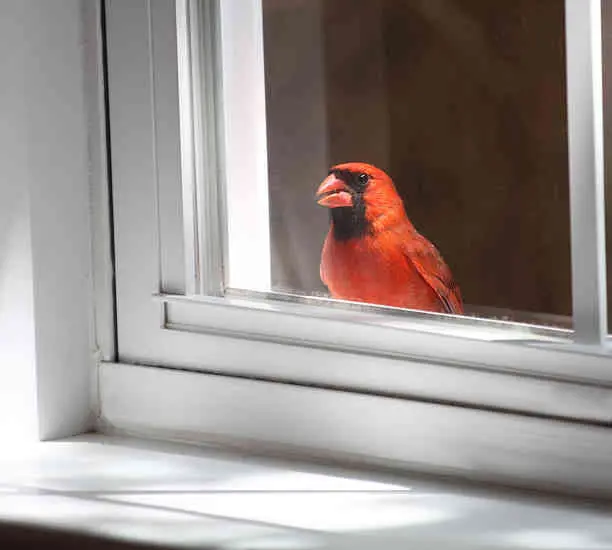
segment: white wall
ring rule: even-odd
[[[87,116],[84,87],[81,4],[79,0],[5,0],[0,3],[0,437],[13,436],[31,440],[50,438],[82,432],[90,422],[89,384],[92,369],[91,306],[92,302],[87,143]]]

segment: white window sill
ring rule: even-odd
[[[123,540],[169,545],[179,548],[385,548],[390,550],[410,547],[433,548],[506,548],[612,548],[612,525],[604,512],[580,506],[580,502],[562,504],[479,488],[454,486],[431,480],[396,478],[259,459],[182,445],[91,435],[61,441],[40,444],[26,449],[12,449],[0,458],[0,520],[53,527]]]

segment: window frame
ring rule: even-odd
[[[263,47],[263,20],[261,0],[217,2],[194,0],[177,0],[177,35],[179,63],[179,92],[181,103],[181,176],[183,181],[185,246],[196,251],[195,257],[189,254],[185,276],[186,295],[223,295],[223,288],[270,292],[270,241],[267,172],[267,141]],[[601,4],[600,0],[565,0],[568,138],[572,274],[573,340],[578,344],[600,346],[607,340],[604,185],[603,162],[603,73],[593,68],[602,67]],[[211,134],[220,145],[213,151],[210,146]]]
[[[363,422],[341,413],[333,402],[354,398],[380,423],[398,426],[393,414],[400,413],[406,434],[418,430],[419,422],[410,421],[412,408],[424,411],[417,418],[440,418],[461,433],[461,452],[486,453],[485,433],[517,460],[516,465],[494,453],[480,459],[486,478],[559,484],[572,491],[594,491],[607,459],[591,456],[577,458],[572,449],[561,450],[555,438],[569,436],[589,447],[611,445],[605,426],[612,421],[612,370],[606,343],[604,242],[603,213],[602,87],[594,67],[601,66],[601,16],[599,0],[566,0],[568,59],[568,105],[570,152],[571,220],[575,341],[543,341],[518,325],[528,342],[485,341],[482,322],[466,328],[464,321],[423,313],[401,320],[407,327],[383,327],[376,311],[356,316],[353,310],[325,310],[313,304],[295,304],[222,296],[193,296],[207,285],[202,280],[220,273],[215,263],[230,258],[248,234],[209,250],[206,242],[220,243],[224,217],[236,203],[201,189],[201,181],[237,182],[250,165],[258,176],[252,200],[261,202],[265,162],[265,104],[260,11],[241,11],[241,33],[229,23],[245,3],[240,0],[223,0],[218,44],[193,30],[196,20],[215,13],[207,0],[177,0],[179,61],[175,68],[167,66],[172,56],[156,41],[169,16],[168,9],[151,0],[130,6],[109,0],[109,108],[117,264],[118,362],[100,364],[100,430],[124,430],[205,441],[258,441],[267,446],[324,454],[326,444],[333,456],[356,456],[375,462],[479,476],[479,461],[459,464],[449,451],[448,430],[429,434],[437,451],[424,455],[404,444],[393,447],[401,433],[394,428],[376,437],[376,425],[369,420],[364,431],[380,444],[381,452],[359,436]],[[181,292],[169,292],[163,278],[165,217],[161,209],[164,182],[174,179],[181,164],[183,183],[179,190],[184,219],[167,241],[182,243],[184,281],[175,285]],[[171,138],[181,135],[184,143],[199,132],[185,113],[212,112],[221,95],[224,107],[222,120],[216,117],[215,135],[223,144],[223,150],[212,148],[210,139],[192,141],[199,149],[175,151]],[[245,99],[245,75],[236,61],[237,45],[250,38],[255,43],[249,65],[256,92]],[[224,76],[222,88],[211,86],[206,67],[221,46]],[[353,434],[332,444],[315,427],[327,423],[337,433]],[[175,70],[184,87],[173,93],[159,86]],[[463,412],[488,426],[480,435],[464,423]],[[242,143],[236,133],[247,115],[256,118]],[[532,460],[556,460],[559,467],[549,476]],[[206,168],[207,160],[221,154],[230,159],[226,167]],[[276,414],[266,413],[266,392],[274,393],[278,408]],[[167,136],[159,128],[175,114],[178,127]],[[243,395],[240,418],[233,412],[234,396]],[[444,333],[450,327],[472,331],[467,337]],[[246,162],[235,162],[241,146],[251,151]],[[129,68],[145,60],[146,70],[130,76]],[[138,264],[142,268],[126,283],[125,273]],[[285,422],[284,416],[301,421],[299,430]],[[527,433],[503,427],[522,424]],[[253,403],[241,391],[251,387]],[[266,424],[245,420],[252,414]],[[257,215],[267,224],[267,209]],[[260,0],[253,0],[248,7],[261,7]],[[203,208],[209,202],[224,210]],[[148,98],[141,110],[137,98]],[[207,290],[214,295],[218,280]],[[598,489],[612,493],[606,483]],[[142,199],[153,188],[155,196]],[[324,415],[333,409],[336,419]],[[529,460],[517,458],[522,451]]]
[[[202,281],[212,280],[213,294],[224,288],[270,292],[270,241],[267,172],[267,141],[262,0],[216,2],[208,0],[177,0],[179,74],[181,109],[181,173],[184,196],[184,229],[187,240],[195,235],[196,258],[189,258],[185,276],[186,294],[208,295]],[[601,0],[565,0],[568,138],[572,274],[573,340],[580,344],[602,345],[607,337],[603,148],[603,75],[593,67],[602,67]],[[199,139],[210,125],[220,145],[211,155],[210,136],[205,134],[204,145]],[[211,113],[215,107],[222,115]],[[218,252],[222,242],[224,254]],[[205,203],[215,207],[207,209]]]
[[[261,0],[216,2],[211,0],[177,0],[177,37],[179,64],[179,94],[181,105],[181,163],[186,249],[193,248],[199,258],[189,258],[185,275],[185,296],[201,310],[225,304],[234,308],[242,306],[245,311],[267,309],[283,314],[353,321],[371,325],[375,316],[356,313],[349,315],[330,310],[315,312],[313,307],[289,306],[278,301],[263,305],[270,296],[270,247],[267,176],[265,77],[263,53],[263,10]],[[602,72],[594,68],[602,67],[601,0],[565,0],[566,22],[568,143],[574,327],[571,331],[523,328],[522,338],[537,345],[542,333],[557,338],[558,348],[607,354],[603,152],[603,91]],[[442,315],[421,315],[412,312],[412,318],[395,324],[409,329],[437,331],[443,337],[464,327],[466,336],[478,339],[483,328],[494,323],[478,319],[470,329],[470,322]],[[164,304],[164,324],[176,330],[209,331],[216,328],[198,318],[194,307],[191,315],[170,314],[172,309],[184,311],[187,301],[178,296],[161,291],[157,296]],[[520,325],[499,323],[500,340],[520,339]],[[311,306],[332,305],[331,301],[296,296],[295,301]],[[270,331],[235,330],[254,339],[270,337]],[[361,339],[350,338],[335,348],[360,349]],[[243,300],[232,299],[232,288],[253,291]],[[396,339],[387,338],[384,350],[393,355],[398,348]],[[282,339],[303,340],[300,331],[288,334],[282,329]],[[309,339],[309,345],[331,345],[329,338]],[[481,358],[463,356],[458,363],[481,362]],[[207,278],[213,280],[213,291],[202,290]],[[219,301],[217,296],[225,285],[228,299]],[[211,152],[211,134],[221,145]],[[519,333],[503,335],[504,326]],[[224,270],[229,270],[224,281],[218,281]],[[371,308],[382,314],[391,308]],[[562,368],[560,375],[571,377],[571,373]],[[225,246],[225,255],[218,252],[222,242]],[[549,348],[555,344],[540,341]],[[232,326],[241,324],[235,319]]]

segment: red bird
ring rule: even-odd
[[[328,288],[333,298],[444,313],[463,314],[463,305],[459,288],[454,281],[450,270],[433,244],[417,232],[407,216],[402,201],[391,179],[384,171],[366,163],[347,163],[334,166],[319,187],[316,196],[318,204],[330,208],[331,218],[330,229],[323,246],[320,270],[321,279]]]

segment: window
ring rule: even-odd
[[[600,334],[602,293],[587,287],[601,278],[594,250],[589,260],[574,262],[574,304],[572,300],[569,167],[574,166],[574,189],[580,188],[580,199],[574,201],[574,244],[580,231],[594,232],[593,203],[578,211],[589,176],[583,165],[585,151],[569,142],[576,143],[593,100],[571,83],[585,77],[569,71],[574,56],[589,57],[566,42],[574,36],[582,44],[590,31],[567,25],[563,0],[535,3],[508,0],[493,7],[477,0],[436,3],[371,0],[351,10],[339,0],[323,2],[264,2],[234,11],[233,4],[179,4],[179,79],[181,83],[183,204],[187,250],[186,294],[241,294],[247,291],[272,291],[275,299],[328,295],[319,272],[322,245],[328,228],[327,213],[314,205],[313,192],[330,167],[351,159],[377,164],[389,172],[414,224],[437,244],[448,261],[464,297],[466,315],[572,329],[572,307],[579,307],[576,339],[599,341]],[[516,326],[505,328],[528,338],[542,330]],[[445,313],[454,310],[438,296],[435,302]],[[564,338],[568,331],[543,331],[554,337]],[[335,278],[344,287],[349,268]],[[362,251],[343,262],[361,261]],[[592,185],[594,193],[602,193],[600,180]],[[351,293],[358,302],[366,290]],[[357,270],[364,274],[375,260]],[[382,268],[373,281],[389,270]]]
[[[368,0],[355,7],[350,1],[278,2],[271,0],[262,2],[268,146],[272,288],[308,293],[327,291],[318,277],[321,246],[327,231],[327,212],[313,206],[313,191],[329,167],[349,160],[366,160],[390,172],[413,222],[439,246],[463,292],[467,314],[484,317],[504,315],[511,319],[571,327],[570,225],[567,140],[564,1],[538,2],[507,0],[502,2],[454,1],[440,3]]]
[[[259,291],[306,296],[328,296],[319,272],[322,246],[328,228],[327,213],[315,205],[312,194],[331,166],[353,159],[377,165],[391,174],[414,225],[438,245],[463,293],[466,315],[572,329],[568,115],[566,58],[565,6],[563,0],[535,3],[508,0],[493,7],[482,1],[456,1],[439,4],[372,0],[352,9],[338,0],[323,2],[265,2],[235,14],[230,4],[217,11],[209,3],[202,14],[192,7],[178,36],[182,73],[183,176],[188,182],[185,199],[187,244],[202,240],[200,253],[187,259],[187,293]],[[219,218],[217,205],[225,201],[226,225]],[[198,34],[195,47],[179,37]],[[219,251],[219,242],[225,238],[226,256]],[[245,99],[244,89],[252,90],[252,97]]]
[[[108,84],[116,259],[118,350],[121,363],[173,367],[181,370],[107,368],[102,377],[102,413],[107,422],[179,430],[220,433],[307,446],[326,445],[356,454],[378,454],[409,462],[466,465],[456,456],[449,458],[443,443],[417,456],[405,445],[392,450],[400,429],[388,416],[432,418],[427,437],[446,424],[456,426],[462,445],[480,438],[475,448],[486,449],[486,442],[470,426],[483,420],[483,432],[499,443],[506,425],[513,450],[540,443],[528,438],[531,423],[546,433],[550,417],[566,422],[554,438],[579,425],[609,423],[607,384],[611,377],[606,346],[602,168],[601,5],[595,0],[414,1],[369,0],[349,9],[345,0],[132,2],[107,1]],[[352,306],[326,298],[318,274],[321,245],[328,226],[328,213],[314,202],[314,192],[332,164],[348,159],[374,163],[391,173],[415,225],[438,246],[464,292],[467,316],[398,311],[372,305]],[[364,407],[374,441],[358,442],[351,436],[319,442],[316,422],[327,422],[338,433],[356,434],[357,408]],[[294,434],[282,417],[308,425],[307,434]],[[395,427],[374,438],[376,417]],[[256,407],[276,402],[283,412],[275,416]],[[247,409],[239,416],[231,407],[237,402]]]

